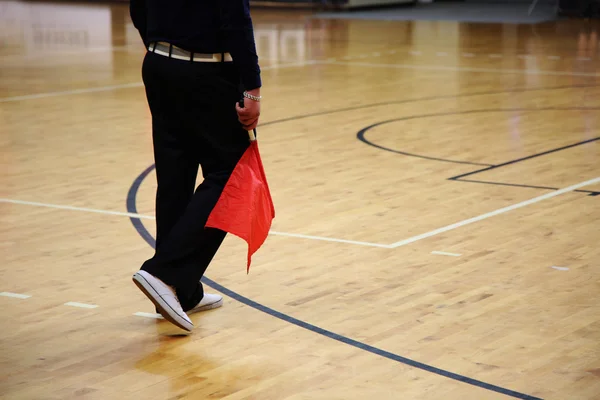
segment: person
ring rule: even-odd
[[[188,332],[194,329],[188,314],[221,306],[223,300],[220,295],[206,293],[200,280],[226,236],[224,231],[205,227],[206,222],[233,170],[250,143],[248,132],[257,126],[260,114],[261,79],[248,0],[130,0],[130,16],[147,49],[142,65],[142,77],[152,118],[152,133],[157,182],[156,201],[156,245],[153,257],[145,261],[133,277],[134,284],[154,303],[157,311],[167,320]],[[204,181],[195,189],[199,167]]]

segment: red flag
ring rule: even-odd
[[[266,239],[275,215],[274,207],[257,144],[254,135],[250,133],[252,142],[237,164],[224,189],[215,207],[209,216],[206,226],[219,229],[235,235],[248,242],[247,274],[250,267],[252,255],[260,248]]]

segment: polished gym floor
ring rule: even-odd
[[[0,337],[0,396],[4,399],[212,399],[309,400],[520,399],[592,400],[600,398],[600,48],[598,21],[564,20],[534,25],[319,19],[307,11],[255,9],[253,15],[264,84],[259,146],[276,208],[273,230],[246,275],[246,244],[229,235],[206,275],[206,291],[224,294],[224,307],[192,316],[196,329],[188,335],[155,315],[153,306],[132,283],[131,276],[154,251],[154,176],[150,118],[140,74],[145,49],[129,19],[128,5],[0,1],[0,141],[2,173],[0,180],[0,304],[3,322]]]

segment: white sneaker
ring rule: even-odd
[[[201,301],[192,309],[187,312],[189,314],[221,307],[223,303],[223,297],[219,295],[215,294],[211,294],[205,293]]]
[[[193,330],[193,324],[187,315],[183,310],[174,291],[167,285],[159,279],[145,271],[137,271],[133,276],[133,281],[144,294],[153,302],[156,307],[158,312],[167,320],[177,326],[187,331]]]

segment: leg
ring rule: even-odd
[[[144,62],[143,73],[147,99],[152,116],[152,132],[157,181],[156,204],[156,247],[158,248],[183,213],[193,194],[199,165],[188,144],[182,136],[184,133],[171,99],[172,95],[164,84],[164,80],[156,74],[154,62],[147,57]]]
[[[156,219],[156,242],[155,249],[160,248],[172,229],[183,214],[193,195],[199,165],[188,152],[185,145],[180,142],[171,132],[172,128],[157,111],[153,121],[153,143],[157,182],[155,209]]]
[[[148,55],[149,67],[145,68],[144,79],[148,91],[152,92],[152,85],[157,91],[156,96],[149,96],[149,102],[160,103],[162,108],[151,105],[151,109],[167,110],[164,124],[178,124],[181,139],[202,167],[204,181],[197,189],[183,212],[171,227],[161,230],[160,244],[154,257],[143,264],[142,269],[174,288],[183,309],[188,310],[196,306],[203,296],[203,289],[200,280],[225,237],[225,232],[214,229],[205,229],[205,224],[235,166],[249,144],[247,135],[237,120],[235,105],[240,95],[236,85],[237,73],[233,65],[223,65],[207,63],[191,63],[168,59],[158,55]],[[156,212],[170,215],[170,209],[160,210]],[[174,171],[182,171],[178,166]],[[166,175],[173,176],[174,172]]]
[[[153,142],[157,181],[156,204],[156,248],[158,249],[183,214],[193,195],[199,166],[197,161],[189,154],[184,143],[180,142],[170,131],[173,127],[169,128],[169,124],[161,116],[153,117]]]
[[[207,175],[203,183],[199,186],[185,211],[156,252],[155,256],[143,264],[142,269],[157,277],[167,284],[176,288],[177,295],[184,311],[191,309],[202,299],[204,293],[200,280],[224,239],[227,233],[216,229],[204,228],[208,216],[216,204],[230,173]]]

